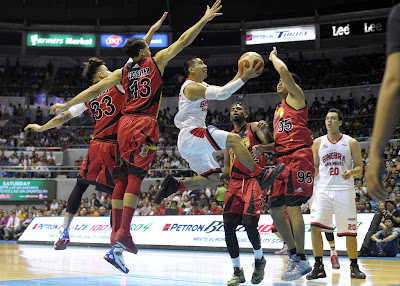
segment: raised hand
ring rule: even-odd
[[[35,131],[37,132],[41,132],[42,130],[41,131],[42,126],[37,124],[28,124],[24,129],[24,131],[30,130],[30,129]]]
[[[203,17],[207,22],[212,20],[214,17],[222,15],[222,13],[216,13],[222,8],[221,1],[222,0],[217,0],[213,5],[211,8],[207,5],[207,9],[204,16]]]

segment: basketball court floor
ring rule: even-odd
[[[131,270],[127,275],[121,273],[103,259],[103,255],[107,252],[109,248],[69,246],[66,251],[56,251],[49,245],[11,244],[0,244],[0,285],[32,286],[37,285],[108,285],[136,285],[140,286],[159,285],[185,286],[190,285],[226,285],[233,272],[229,255],[223,252],[209,252],[141,249],[137,255],[125,253],[126,266]],[[286,256],[278,256],[271,254],[266,254],[267,266],[264,280],[260,285],[366,285],[400,285],[400,257],[392,258],[363,258],[359,260],[360,267],[367,275],[367,280],[358,280],[350,278],[349,262],[347,257],[340,256],[341,269],[333,271],[328,256],[324,261],[327,278],[309,281],[304,278],[288,283],[279,279],[282,271],[286,266]],[[246,281],[243,285],[251,285],[252,264],[254,257],[251,253],[242,253],[241,262],[245,272]],[[311,256],[309,262],[314,262]]]

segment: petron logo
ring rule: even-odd
[[[246,41],[251,41],[253,39],[253,35],[251,34],[247,35],[246,36]]]
[[[210,225],[187,224],[168,223],[164,225],[162,231],[187,232],[203,232],[207,233],[218,232],[223,232],[224,230],[223,225],[223,221],[214,221],[209,224]],[[258,227],[258,231],[259,231],[261,235],[267,235],[271,233],[273,225],[271,224],[267,224],[263,225],[259,225]],[[238,227],[235,232],[245,232],[245,230],[244,226],[238,226]]]
[[[106,42],[107,46],[116,47],[120,44],[122,43],[122,37],[116,35],[112,35],[106,39]]]

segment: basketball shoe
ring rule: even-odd
[[[304,275],[312,271],[312,267],[310,265],[308,261],[308,259],[304,260],[301,260],[299,256],[296,254],[292,255],[290,255],[288,261],[288,267],[283,273],[281,277],[282,280],[286,281],[290,281],[298,279]]]
[[[167,175],[164,180],[160,187],[155,196],[154,202],[159,205],[163,199],[168,197],[168,196],[177,192],[179,185],[179,181],[175,179],[172,175]]]
[[[363,272],[359,270],[359,267],[357,263],[356,265],[352,266],[351,264],[350,266],[351,274],[351,278],[362,279],[366,279],[366,276],[364,272],[363,274]]]
[[[61,230],[60,228],[60,235],[58,239],[54,244],[54,249],[57,250],[65,250],[68,244],[70,243],[70,239],[68,229]]]
[[[245,283],[245,279],[244,272],[243,268],[239,269],[238,267],[234,267],[234,273],[232,279],[228,281],[227,286],[238,286],[240,282],[241,283]]]
[[[264,257],[260,258],[262,259],[256,259],[254,265],[254,270],[252,276],[251,283],[253,284],[257,284],[261,283],[264,277],[264,270],[266,265],[266,261]]]
[[[265,167],[261,173],[257,175],[257,181],[260,186],[262,190],[266,190],[270,188],[270,187],[273,183],[276,177],[277,177],[283,172],[285,168],[285,164],[283,163],[271,170],[266,168]]]
[[[288,248],[286,244],[284,244],[282,249],[275,252],[275,255],[286,255],[287,253]]]
[[[119,229],[119,230],[116,234],[114,239],[115,243],[111,246],[118,247],[119,247],[126,251],[136,254],[137,254],[138,250],[138,249],[132,239],[132,237],[130,233],[126,233],[121,229]]]
[[[120,271],[125,274],[126,274],[130,271],[129,270],[125,265],[124,258],[122,251],[116,251],[116,250],[113,246],[110,251],[108,251],[104,257],[104,259],[115,267]]]
[[[331,256],[331,260],[332,268],[335,269],[340,269],[340,267],[339,260],[337,255],[333,255]]]
[[[320,278],[324,278],[326,277],[326,273],[324,269],[324,265],[323,264],[315,263],[314,266],[314,268],[311,273],[309,273],[306,277],[307,280],[312,280]]]

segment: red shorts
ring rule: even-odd
[[[116,160],[117,146],[116,142],[109,142],[96,139],[91,140],[87,155],[86,156],[82,163],[82,165],[79,173],[78,180],[82,180],[90,184],[96,185],[96,189],[102,191],[112,194],[115,185],[112,176],[113,168],[115,164]]]
[[[156,152],[156,144],[159,140],[159,128],[157,120],[155,117],[143,115],[128,115],[130,114],[120,117],[118,129],[118,155],[119,161],[113,173],[114,177],[123,176],[129,173],[141,178],[145,177],[150,167],[150,165]]]
[[[244,214],[258,217],[259,218],[263,210],[266,199],[266,191],[262,191],[258,183],[257,182],[256,178],[242,179],[237,179],[231,178],[229,182],[225,198],[224,207],[223,213],[231,213],[243,215]]]
[[[299,206],[309,200],[312,195],[315,170],[313,159],[313,154],[311,148],[304,148],[294,152],[294,153],[277,158],[277,165],[285,163],[286,167],[282,174],[275,179],[274,183],[271,187],[270,203],[270,207],[279,207],[284,205],[289,206]]]

